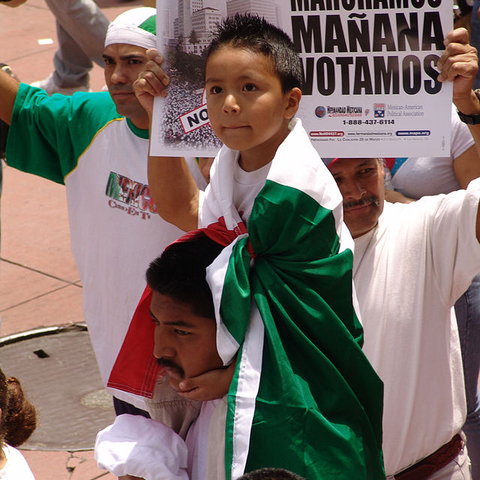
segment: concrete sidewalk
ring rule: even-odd
[[[65,189],[61,185],[5,167],[4,171],[3,190],[1,201],[0,318],[0,338],[42,327],[83,323],[81,299],[82,289],[70,248],[70,243]],[[0,62],[9,64],[21,80],[28,83],[45,78],[53,71],[53,55],[58,45],[54,18],[43,0],[30,0],[19,8],[10,8],[0,5],[0,41],[1,51]],[[115,479],[113,475],[97,468],[92,450],[76,452],[62,451],[23,451],[37,480],[74,480]],[[107,17],[111,20],[124,10],[145,4],[142,0],[127,1],[113,0],[97,1]],[[104,86],[103,69],[95,65],[91,73],[90,83],[92,90],[99,90]],[[56,385],[48,384],[44,386],[51,391]],[[66,358],[66,375],[70,372]],[[9,371],[6,375],[16,375]]]

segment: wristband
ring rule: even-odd
[[[468,115],[464,114],[458,110],[457,111],[458,115],[461,121],[469,125],[476,125],[480,124],[480,113],[478,114],[472,115]],[[480,103],[480,89],[475,89],[474,92],[476,96]]]

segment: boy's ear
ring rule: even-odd
[[[298,110],[300,101],[302,96],[302,93],[299,87],[295,87],[285,94],[287,100],[285,112],[285,118],[290,119],[294,117]]]

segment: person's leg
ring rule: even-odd
[[[57,21],[57,37],[59,44],[59,49],[55,52],[53,61],[54,65],[53,79],[56,85],[61,88],[72,88],[88,86],[89,82],[89,72],[93,66],[92,62],[82,49],[61,25]]]
[[[472,464],[472,479],[480,480],[480,395],[478,387],[478,383],[480,366],[480,276],[476,276],[473,280],[471,285],[465,294],[459,299],[455,305],[455,310],[459,330],[464,371],[467,402],[467,419],[463,429],[467,437],[467,445]]]
[[[94,62],[103,67],[104,63],[102,57],[106,32],[109,22],[100,9],[93,0],[45,0],[49,8],[55,16],[57,23],[57,33],[59,44],[59,48],[55,54],[54,59],[55,71],[53,75],[53,79],[57,86],[62,88],[88,87],[88,73],[92,67]]]

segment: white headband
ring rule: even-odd
[[[141,7],[126,11],[121,14],[114,20],[110,24],[107,31],[105,42],[105,47],[112,44],[126,44],[138,46],[148,49],[151,48],[156,48],[156,9],[148,7]]]

